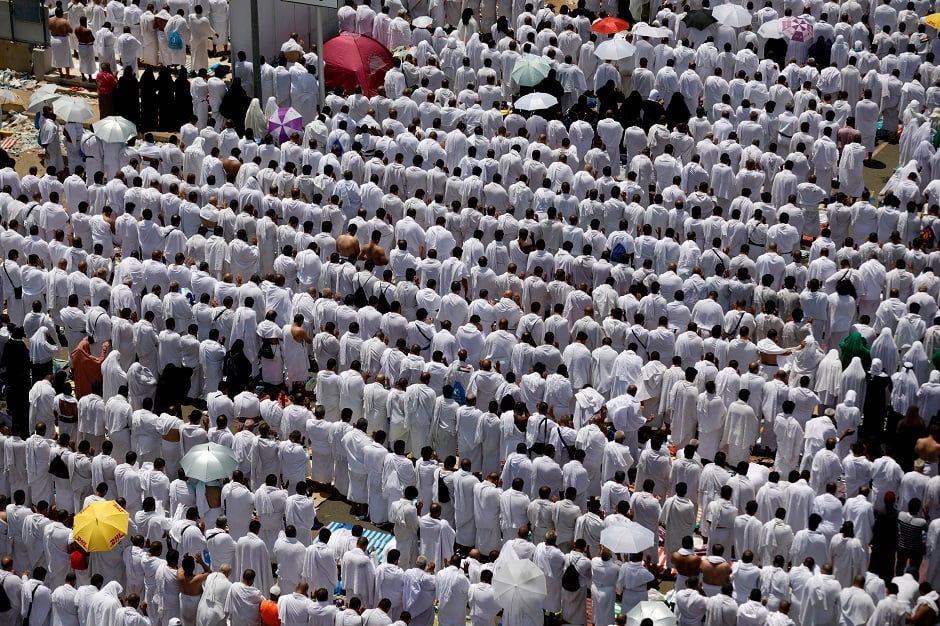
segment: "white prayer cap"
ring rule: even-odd
[[[913,363],[909,361],[905,361],[902,366],[906,369],[913,369],[914,365]]]
[[[281,590],[279,586],[277,585],[273,585],[269,590],[269,594],[273,596],[278,596],[281,594]]]
[[[824,412],[824,415],[828,417],[834,417],[836,411],[832,408],[826,408]]]
[[[171,618],[168,622],[168,626],[182,626],[182,622],[180,618]]]

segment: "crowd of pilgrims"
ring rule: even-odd
[[[118,112],[142,129],[175,132],[160,144],[151,135],[115,145],[45,109],[38,123],[45,170],[24,172],[0,153],[0,297],[3,301],[0,366],[9,420],[0,429],[0,621],[17,626],[375,626],[537,625],[551,623],[610,626],[655,589],[665,592],[681,626],[935,625],[940,617],[940,473],[940,277],[940,195],[938,37],[923,21],[930,1],[766,2],[749,28],[689,28],[682,19],[699,4],[655,6],[649,21],[670,31],[660,39],[626,33],[637,52],[623,61],[598,61],[593,19],[628,8],[581,0],[577,8],[486,2],[346,3],[337,11],[341,29],[370,35],[400,53],[375,96],[334,90],[317,102],[315,55],[295,37],[258,69],[236,52],[230,82],[224,68],[187,73],[131,63],[117,80],[107,62],[97,74],[103,114]],[[97,500],[117,500],[130,514],[128,535],[110,551],[84,554],[73,540],[72,515]],[[548,594],[540,605],[501,613],[491,582],[512,559],[531,559],[545,575]],[[205,441],[231,447],[239,465],[228,480],[205,483],[186,477],[179,459]],[[352,515],[395,535],[386,550],[373,551],[362,525],[332,534],[317,517],[315,493],[347,500]],[[876,147],[879,121],[886,139],[898,142],[900,167],[882,192],[866,188],[862,171]],[[600,542],[604,528],[647,527],[659,540],[645,553],[619,555]],[[758,38],[760,24],[792,14],[810,21],[814,37],[803,42]],[[552,69],[541,84],[519,87],[510,75],[524,52],[550,59]],[[293,105],[306,125],[281,143],[265,120],[279,107]],[[534,114],[502,108],[531,90],[557,95],[560,105]],[[422,14],[455,28],[409,26]],[[259,71],[260,99],[247,93]]]

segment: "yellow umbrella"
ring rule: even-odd
[[[127,535],[129,515],[127,511],[113,501],[97,501],[91,503],[75,516],[73,528],[74,541],[86,552],[100,552],[109,551]]]
[[[936,13],[928,15],[924,18],[924,23],[936,29],[940,30],[940,13]]]

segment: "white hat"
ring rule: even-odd
[[[269,594],[273,596],[278,596],[281,594],[281,590],[279,586],[277,585],[273,585],[269,590]]]

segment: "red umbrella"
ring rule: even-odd
[[[392,67],[393,57],[386,47],[371,37],[350,32],[343,32],[324,43],[323,53],[324,57],[326,86],[330,88],[342,86],[347,93],[352,93],[357,85],[361,85],[366,96],[376,95],[376,89],[383,85],[386,72]]]
[[[615,34],[629,29],[630,25],[627,21],[616,17],[606,17],[596,21],[591,25],[591,29],[593,32],[605,34]]]

